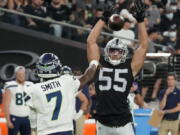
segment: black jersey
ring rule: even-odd
[[[131,59],[127,59],[125,63],[114,66],[107,62],[103,59],[102,58],[100,64],[103,66],[97,71],[96,75],[96,79],[95,86],[97,96],[96,105],[96,111],[97,111],[96,115],[96,119],[101,123],[108,126],[113,127],[123,126],[128,123],[132,121],[132,116],[130,112],[129,107],[127,100],[128,95],[134,79],[132,72],[131,65]]]

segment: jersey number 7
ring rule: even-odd
[[[50,102],[52,98],[56,98],[56,103],[53,113],[51,120],[57,120],[59,115],[60,110],[62,101],[62,96],[61,91],[55,91],[57,92],[50,93],[46,95],[47,101]]]

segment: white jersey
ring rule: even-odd
[[[6,83],[4,87],[5,90],[10,90],[11,94],[11,100],[9,110],[10,108],[10,114],[13,115],[20,117],[25,117],[29,115],[29,107],[26,106],[24,100],[24,92],[27,88],[28,87],[32,85],[34,83],[27,81],[25,81],[24,85],[22,85],[15,81],[9,81],[11,82],[6,82]]]
[[[72,76],[67,74],[54,79],[46,81],[47,82],[38,83],[34,85],[27,90],[27,97],[25,97],[26,104],[31,107],[35,109],[37,117],[37,129],[38,135],[41,135],[53,133],[67,131],[72,131],[73,129],[73,122],[75,103],[75,94],[77,91],[80,85],[80,81]]]

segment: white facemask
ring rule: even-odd
[[[169,20],[172,20],[173,19],[173,15],[175,14],[171,13],[167,13],[166,16]]]

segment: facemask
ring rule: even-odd
[[[169,13],[165,15],[167,16],[166,17],[170,20],[174,19],[173,18],[173,13]]]

